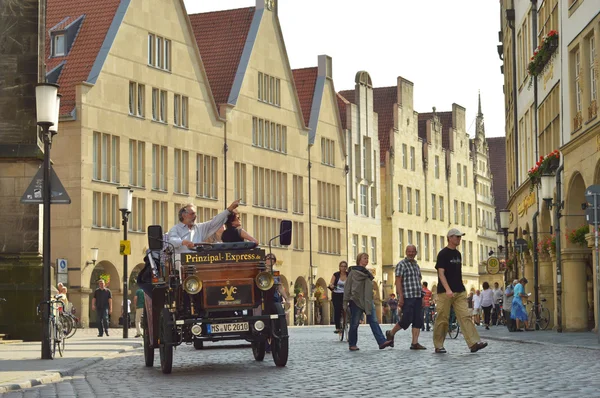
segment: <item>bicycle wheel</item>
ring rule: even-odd
[[[60,320],[55,323],[55,327],[54,342],[55,349],[58,348],[58,352],[61,358],[63,356],[64,344],[64,337],[63,326]]]
[[[536,322],[536,318],[534,309],[532,308],[528,314],[528,318],[527,321],[526,326],[528,329],[535,330]]]
[[[456,323],[458,322],[453,322],[449,324],[448,333],[449,337],[453,339],[456,339],[459,333],[459,325]]]
[[[53,317],[50,317],[48,325],[48,342],[50,349],[50,356],[53,360],[55,356],[56,346],[54,343],[55,339],[55,321]]]
[[[547,329],[550,322],[550,312],[548,308],[543,308],[540,313],[539,319],[538,320],[538,324],[541,330],[545,330]]]
[[[60,316],[60,320],[62,324],[63,328],[63,333],[65,338],[68,338],[72,336],[71,332],[72,333],[74,334],[74,323],[71,317],[67,315],[61,314]]]

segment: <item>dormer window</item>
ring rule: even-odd
[[[55,57],[64,56],[66,53],[66,45],[65,34],[66,33],[62,32],[60,33],[56,33],[52,34],[52,56]]]

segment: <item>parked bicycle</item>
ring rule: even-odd
[[[498,314],[494,314],[496,313],[496,307],[494,306],[492,310],[492,319],[495,319],[495,322],[493,324],[497,326],[506,324],[506,321],[504,317],[503,304],[503,299],[499,300],[499,310]]]
[[[448,333],[449,337],[453,339],[456,339],[460,331],[460,326],[458,323],[456,315],[454,310],[451,306],[449,320]]]
[[[535,330],[546,330],[550,322],[550,312],[548,308],[543,307],[543,302],[547,302],[545,298],[542,298],[540,303],[537,306],[537,314],[536,316],[535,305],[533,305],[528,315],[528,328]],[[533,303],[528,300],[528,304]]]
[[[65,347],[64,328],[62,324],[60,315],[64,310],[64,303],[59,300],[53,299],[49,301],[40,302],[37,306],[37,314],[39,315],[41,305],[49,305],[48,315],[49,313],[48,326],[48,335],[51,359],[55,359],[55,354],[57,349],[61,357]]]
[[[61,322],[63,326],[64,334],[65,338],[69,338],[73,337],[77,330],[79,323],[79,319],[75,315],[76,311],[74,305],[70,311],[62,311],[59,313]]]
[[[340,329],[339,336],[339,340],[341,341],[348,340],[348,335],[350,320],[351,319],[350,314],[350,310],[351,309],[347,308],[346,309],[342,311],[342,318],[341,320],[342,324],[342,328]]]

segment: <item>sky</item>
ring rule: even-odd
[[[456,1],[438,0],[381,0],[370,2],[359,0],[281,0],[279,4],[279,18],[292,69],[316,66],[318,54],[327,54],[333,58],[333,80],[337,91],[353,89],[355,74],[363,69],[369,73],[375,87],[395,86],[398,75],[414,83],[414,103],[416,112],[430,112],[435,105],[438,112],[451,110],[453,102],[465,107],[467,132],[474,136],[478,94],[480,92],[487,137],[505,136],[504,121],[503,76],[500,72],[501,61],[497,53],[498,35],[500,28],[500,8],[498,0],[460,0]],[[188,14],[254,6],[257,0],[184,0]]]

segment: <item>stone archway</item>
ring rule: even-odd
[[[308,295],[309,293],[307,281],[304,277],[300,276],[296,280],[293,285],[294,308],[293,313],[294,324],[297,324],[296,319],[299,307],[300,308],[302,304],[304,308],[303,311],[306,317],[306,321],[303,325],[307,325],[310,313],[310,303]]]
[[[586,184],[581,174],[579,173],[575,173],[569,182],[565,191],[566,195],[563,214],[567,214],[565,223],[566,229],[565,234],[580,227],[586,223],[585,218],[585,211],[582,207],[582,204],[586,202],[585,195]],[[575,248],[582,247],[573,243],[566,239],[566,243],[564,247],[569,248]]]
[[[85,280],[88,284],[90,291],[87,311],[84,312],[84,309],[82,305],[82,318],[85,318],[85,314],[87,314],[88,322],[87,324],[91,327],[97,327],[96,312],[92,310],[92,301],[95,289],[98,287],[97,281],[101,278],[105,280],[108,278],[107,288],[110,289],[113,296],[113,313],[120,313],[117,303],[121,301],[115,298],[115,294],[121,295],[121,290],[120,288],[121,282],[119,274],[115,266],[110,261],[101,261],[92,269],[86,270],[89,275]]]
[[[330,323],[330,302],[329,291],[327,287],[327,284],[323,278],[319,278],[316,283],[315,287],[315,291],[314,295],[315,301],[314,324],[326,325]]]

